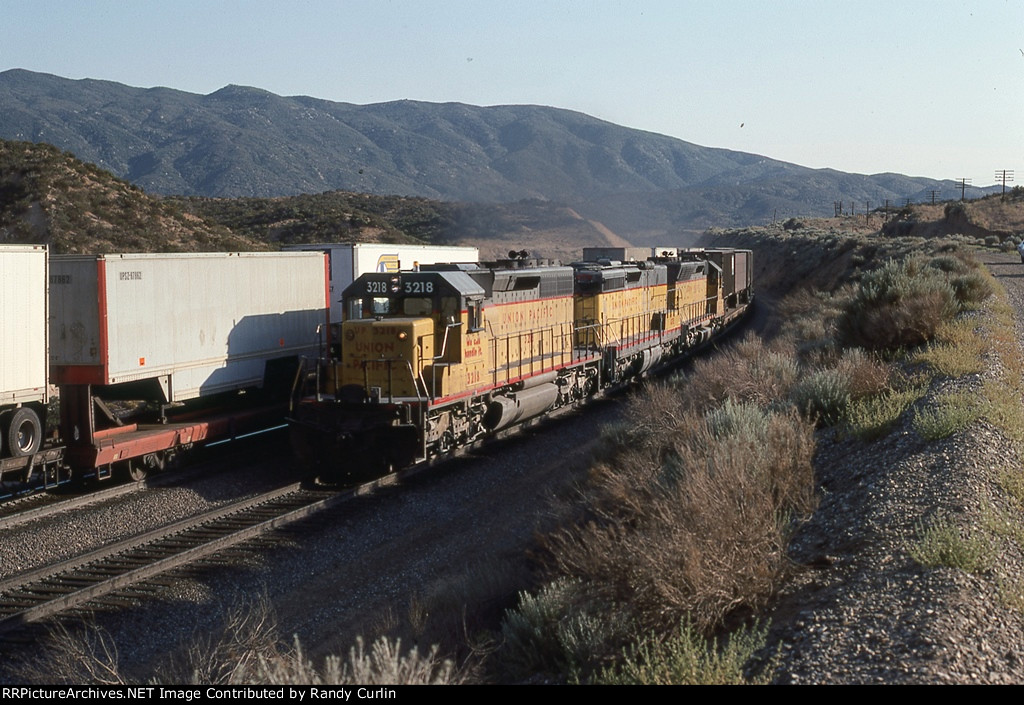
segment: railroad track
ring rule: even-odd
[[[22,524],[95,503],[137,492],[155,486],[148,481],[127,483],[97,489],[70,496],[40,493],[27,496],[13,503],[0,505],[0,531],[16,527]]]
[[[348,491],[308,489],[297,483],[162,527],[56,564],[34,570],[0,581],[0,634],[7,634],[29,624],[77,607],[168,571],[188,564],[334,506],[391,481],[370,483]]]
[[[216,471],[224,459],[224,453],[218,452],[217,448],[228,450],[232,448],[224,443],[200,450],[206,457],[200,456],[181,467],[161,472],[141,481],[119,481],[115,484],[72,490],[71,494],[54,493],[43,489],[14,498],[0,499],[0,531],[56,514],[145,490],[188,482]],[[281,431],[276,427],[240,452],[235,451],[234,462],[242,462],[274,451],[280,443]],[[69,488],[69,484],[65,483],[61,489]]]
[[[285,526],[336,507],[357,497],[368,495],[384,487],[395,485],[425,470],[426,466],[414,466],[387,476],[349,488],[311,488],[301,481],[163,526],[63,561],[0,580],[0,636],[11,635],[26,626],[142,583],[168,571],[191,564]]]

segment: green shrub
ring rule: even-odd
[[[823,369],[812,372],[793,387],[790,398],[796,407],[809,418],[825,425],[832,425],[839,422],[846,410],[850,399],[848,380],[840,371],[833,369]]]
[[[723,405],[708,412],[705,416],[707,427],[714,438],[719,440],[730,439],[745,443],[762,443],[769,416],[769,412],[752,403],[737,403],[728,398]]]
[[[953,277],[950,282],[958,302],[965,308],[973,308],[993,294],[993,288],[988,277],[978,270]]]
[[[952,255],[941,255],[932,258],[929,262],[928,266],[939,270],[948,274],[961,274],[966,273],[970,270],[970,266],[960,257]]]
[[[906,389],[890,390],[877,395],[854,400],[847,407],[845,429],[849,434],[862,440],[874,440],[885,435],[900,417],[915,401],[923,396],[926,390],[925,386],[913,386]]]
[[[865,275],[856,293],[845,307],[837,322],[837,330],[840,341],[847,346],[879,350],[889,350],[916,345],[931,339],[941,324],[952,319],[958,311],[956,295],[945,274],[936,268],[926,266],[924,258],[916,257],[899,262],[890,260],[884,266]]]
[[[617,667],[605,669],[597,679],[597,683],[623,685],[735,685],[768,683],[771,672],[750,678],[745,675],[745,669],[755,653],[764,646],[767,629],[758,627],[739,629],[720,644],[705,639],[689,623],[684,622],[676,633],[664,639],[653,638],[645,640],[626,651],[623,660]]]
[[[562,673],[592,668],[592,664],[603,654],[611,653],[620,644],[628,640],[629,624],[613,610],[603,609],[598,605],[590,602],[578,581],[562,578],[546,585],[535,596],[522,591],[517,609],[506,611],[501,628],[503,639],[501,659],[503,666],[515,677],[529,676],[539,671]]]
[[[942,396],[937,399],[933,407],[916,410],[912,426],[924,440],[932,441],[947,437],[966,428],[980,416],[980,408],[974,393],[960,392]]]
[[[918,539],[909,546],[909,553],[914,560],[925,567],[950,567],[974,574],[982,573],[988,570],[994,559],[994,548],[987,539],[976,534],[963,535],[953,519],[939,519],[928,525],[921,522],[918,526]]]

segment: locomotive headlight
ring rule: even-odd
[[[405,340],[408,336],[407,332],[403,331],[399,331],[397,335],[398,340]]]

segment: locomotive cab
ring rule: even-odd
[[[479,335],[472,335],[482,328],[483,289],[464,272],[410,272],[365,274],[344,291],[345,320],[342,325],[342,359],[337,381],[338,389],[360,387],[371,401],[382,400],[425,401],[445,394],[455,372],[479,356]]]

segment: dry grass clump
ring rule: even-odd
[[[86,683],[100,685],[132,685],[121,669],[119,653],[116,644],[110,634],[90,620],[71,627],[59,621],[49,630],[49,637],[42,645],[36,644],[29,655],[24,655],[18,669],[25,684],[80,685]]]
[[[847,391],[852,402],[867,397],[881,393],[890,388],[892,373],[890,366],[876,356],[859,348],[851,348],[844,351],[835,368],[836,372],[846,380]]]
[[[944,324],[940,326],[933,341],[924,349],[917,352],[913,357],[914,362],[925,363],[938,374],[954,378],[981,372],[984,368],[983,355],[990,349],[984,335],[979,334],[977,320],[961,318]]]
[[[793,409],[769,412],[752,403],[727,401],[721,406],[702,414],[683,400],[676,389],[654,386],[629,408],[627,422],[615,430],[604,462],[595,466],[581,500],[584,519],[543,539],[552,581],[535,595],[521,594],[518,608],[505,614],[501,661],[513,674],[524,675],[541,670],[587,674],[622,656],[621,648],[669,633],[684,622],[703,635],[711,634],[738,610],[762,608],[776,591],[787,570],[786,548],[797,517],[807,516],[816,505],[812,462],[815,429]],[[634,650],[634,666],[650,657]]]
[[[367,649],[361,637],[345,657],[329,656],[319,668],[306,658],[297,637],[290,648],[280,641],[273,611],[266,595],[253,598],[241,598],[226,608],[224,620],[219,628],[199,636],[180,655],[157,667],[149,683],[212,685],[407,685],[452,684],[462,682],[463,676],[451,661],[440,657],[436,645],[423,654],[415,647],[403,652],[400,640],[380,637]],[[90,683],[133,685],[133,680],[122,671],[116,645],[108,633],[94,623],[86,622],[80,627],[70,628],[60,624],[53,629],[45,647],[22,669],[29,682],[81,684]]]
[[[273,659],[262,659],[255,670],[242,680],[233,682],[238,684],[315,685],[448,685],[461,682],[452,663],[439,657],[437,645],[422,655],[415,646],[403,653],[401,641],[380,637],[367,649],[363,640],[359,637],[346,658],[335,656],[328,657],[322,668],[317,668],[305,658],[297,639],[291,652]]]
[[[673,387],[657,386],[643,392],[627,411],[627,421],[613,432],[602,462],[593,468],[588,487],[581,491],[582,520],[543,539],[552,581],[534,596],[523,593],[518,608],[505,614],[501,660],[514,674],[523,675],[541,670],[591,675],[622,656],[621,648],[637,644],[624,671],[604,673],[608,679],[640,677],[653,653],[650,644],[670,644],[660,638],[686,622],[700,635],[710,635],[738,610],[762,608],[776,591],[787,570],[786,548],[797,518],[807,516],[816,505],[812,462],[815,429],[794,410],[768,411],[755,404],[728,399],[721,406],[702,413]],[[655,671],[674,668],[661,664]]]
[[[591,520],[548,538],[551,560],[559,574],[578,580],[592,601],[624,610],[642,627],[668,629],[688,617],[699,630],[710,631],[736,608],[762,606],[780,582],[786,568],[785,551],[794,516],[803,516],[815,506],[812,466],[813,428],[793,411],[768,413],[753,405],[728,402],[719,410],[703,415],[688,409],[677,414],[678,427],[613,461],[595,467],[588,502]]]

